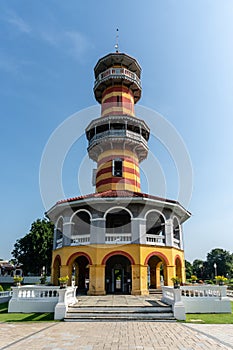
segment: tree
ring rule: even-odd
[[[218,248],[214,248],[211,252],[207,254],[207,266],[209,278],[215,276],[215,274],[220,275],[227,276],[231,276],[233,267],[233,255],[229,252],[225,250]],[[216,264],[216,270],[214,266],[214,265]]]
[[[203,279],[204,265],[204,261],[199,259],[195,259],[193,262],[193,274],[197,276],[199,279]]]
[[[50,274],[51,268],[52,255],[53,243],[53,236],[54,226],[52,222],[45,218],[46,219],[38,219],[32,223],[30,231],[24,237],[17,240],[14,246],[14,250],[11,253],[18,263],[23,263],[23,269],[24,273],[26,276],[29,272],[37,275],[41,273],[43,266],[45,266],[46,272]]]
[[[190,279],[192,274],[193,274],[193,270],[192,265],[189,261],[185,260],[185,267],[186,275],[186,279]]]

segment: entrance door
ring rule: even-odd
[[[121,266],[117,266],[117,267],[112,269],[112,278],[113,288],[113,292],[118,293],[123,293],[125,292],[124,287],[125,287],[124,278],[124,270]]]
[[[131,268],[130,261],[126,257],[118,255],[111,257],[107,260],[106,264],[105,273],[105,285],[106,293],[121,294],[129,294],[131,290]]]

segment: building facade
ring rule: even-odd
[[[55,224],[54,241],[52,264],[52,282],[57,285],[59,276],[69,275],[70,284],[73,279],[80,292],[85,290],[90,295],[103,295],[107,293],[130,293],[134,295],[145,295],[149,293],[149,288],[160,288],[161,284],[172,285],[172,276],[178,276],[185,281],[185,271],[182,224],[190,217],[190,213],[176,201],[157,197],[149,194],[141,193],[139,164],[147,157],[150,130],[145,121],[136,117],[134,111],[134,106],[141,97],[141,68],[135,59],[123,53],[116,52],[107,55],[98,61],[94,69],[95,77],[94,92],[96,100],[101,104],[101,116],[90,123],[86,129],[86,135],[88,142],[88,155],[98,166],[93,172],[93,178],[96,189],[95,193],[60,201],[49,210],[47,214]]]

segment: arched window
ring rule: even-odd
[[[63,235],[63,219],[64,218],[60,217],[56,225],[56,240],[62,239]]]
[[[90,235],[90,215],[85,211],[80,211],[76,213],[73,218],[72,221],[74,224],[73,236],[74,235]]]
[[[118,234],[123,233],[131,233],[131,219],[130,215],[126,210],[118,209],[114,209],[109,213],[107,214],[106,219],[106,232],[109,233],[114,233]]]
[[[165,222],[163,217],[160,213],[153,211],[148,214],[146,218],[146,225],[147,243],[150,244],[165,244]]]
[[[173,221],[173,233],[174,245],[179,247],[180,245],[180,226],[178,221],[177,218],[174,218]]]

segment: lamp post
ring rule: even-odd
[[[217,276],[217,264],[215,262],[214,265],[213,264],[215,272],[215,276]],[[217,284],[217,281],[216,282]]]

